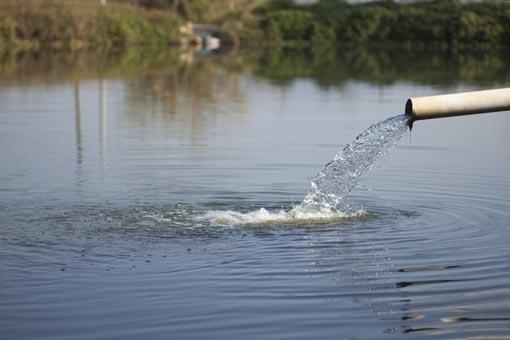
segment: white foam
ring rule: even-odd
[[[197,216],[197,220],[202,221],[208,221],[216,224],[227,225],[240,225],[263,224],[286,223],[326,222],[330,221],[362,216],[367,214],[362,210],[351,212],[347,212],[324,210],[314,211],[303,209],[300,205],[288,211],[282,210],[272,212],[265,209],[265,208],[245,213],[230,210],[224,211],[209,211],[201,215]]]

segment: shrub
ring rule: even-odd
[[[97,31],[90,37],[91,41],[95,41],[97,44],[108,47],[114,46],[145,45],[149,45],[162,44],[166,42],[166,37],[165,30],[157,24],[151,23],[143,18],[134,15],[124,16],[117,15],[107,12],[99,12],[97,20],[98,26]]]
[[[267,1],[255,8],[254,13],[261,15],[266,15],[270,13],[272,13],[276,11],[285,10],[295,9],[295,4],[293,0],[273,0],[271,1]]]
[[[336,36],[335,27],[331,25],[326,25],[316,22],[313,25],[312,41],[312,46],[322,48],[334,45],[336,42],[337,37]]]
[[[281,35],[282,39],[287,40],[298,40],[310,38],[313,22],[311,13],[307,11],[297,10],[280,10],[270,13],[267,17],[267,25],[276,25]]]
[[[277,22],[270,20],[267,26],[267,31],[266,35],[269,39],[269,40],[272,44],[279,45],[282,41],[282,35],[281,31]]]
[[[462,42],[466,42],[495,43],[501,43],[504,32],[504,28],[501,22],[499,22],[491,16],[481,15],[471,11],[467,11],[460,14],[457,36],[458,40]]]
[[[390,39],[394,41],[401,42],[449,42],[451,39],[449,31],[451,28],[451,24],[454,19],[451,13],[441,13],[429,12],[423,8],[415,7],[404,7],[399,10],[398,23],[392,27]]]
[[[14,46],[18,45],[18,40],[16,36],[15,26],[10,18],[0,18],[0,50]]]
[[[358,4],[349,4],[342,0],[323,0],[311,5],[297,5],[285,0],[267,2],[259,11],[261,25],[266,35],[272,40],[276,34],[283,41],[303,40],[313,45],[319,45],[329,41],[362,43],[373,42],[416,44],[431,44],[445,46],[469,45],[475,47],[506,44],[510,43],[510,4],[496,1],[464,4],[457,0],[437,0],[400,5],[388,0]]]
[[[9,24],[0,23],[2,27],[13,26],[15,37],[23,42],[23,46],[32,47],[45,46],[70,49],[98,46],[102,48],[106,47],[140,45],[158,45],[165,44],[171,40],[176,41],[179,37],[178,28],[183,21],[169,11],[155,10],[150,10],[134,5],[109,2],[107,6],[101,6],[98,1],[40,0],[25,0],[20,2],[16,0],[0,0],[0,16],[8,16]],[[0,40],[6,39],[0,36]]]
[[[340,34],[341,38],[348,41],[361,42],[386,40],[389,36],[392,28],[397,19],[397,15],[393,11],[386,8],[376,6],[365,8],[361,7],[352,11],[348,17],[347,21],[347,25],[340,29],[341,33]]]

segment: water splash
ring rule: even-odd
[[[301,207],[310,211],[341,211],[344,207],[344,201],[346,196],[358,183],[361,176],[373,167],[376,161],[395,146],[407,130],[409,118],[405,115],[399,115],[380,122],[371,126],[358,136],[340,152],[336,154],[332,161],[327,164],[312,181],[307,195],[301,204]]]
[[[364,210],[348,211],[313,211],[304,209],[299,205],[290,210],[269,211],[264,208],[257,210],[245,213],[230,210],[226,211],[209,211],[202,215],[197,217],[197,221],[208,221],[220,225],[253,225],[283,223],[294,223],[305,222],[324,223],[336,220],[369,216]]]
[[[343,219],[351,217],[360,217],[368,214],[363,210],[352,210],[345,203],[345,197],[358,184],[360,177],[373,167],[376,161],[395,146],[407,130],[409,117],[403,115],[399,115],[380,122],[371,126],[358,136],[340,152],[336,154],[332,161],[327,164],[323,168],[312,181],[308,193],[303,202],[288,211],[282,210],[272,212],[262,208],[258,210],[246,213],[231,211],[210,211],[200,216],[196,219],[204,222],[204,220],[223,225],[269,224],[274,223],[292,222],[293,223],[306,221],[325,222],[337,219]]]

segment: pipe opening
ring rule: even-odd
[[[410,116],[412,115],[413,107],[412,99],[410,98],[409,98],[406,103],[405,108],[405,114]]]

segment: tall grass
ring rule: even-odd
[[[129,4],[109,3],[105,6],[101,6],[98,1],[50,0],[1,0],[0,5],[0,49],[4,46],[14,46],[14,44],[33,48],[46,47],[70,49],[77,49],[90,46],[103,48],[118,47],[124,47],[134,45],[162,45],[178,39],[178,28],[182,22],[180,18],[169,11],[147,9]]]
[[[464,4],[457,0],[436,0],[410,4],[400,4],[387,0],[358,4],[350,4],[343,0],[323,0],[311,5],[299,5],[293,0],[229,0],[197,0],[179,1],[180,7],[168,0],[136,0],[123,2],[109,0],[107,6],[101,6],[98,0],[0,0],[0,53],[18,48],[33,49],[48,47],[73,50],[87,47],[104,48],[138,46],[162,46],[180,40],[179,28],[185,20],[220,24],[231,33],[235,41],[258,47],[262,44],[299,47],[314,46],[326,49],[346,43],[359,45],[367,44],[432,45],[442,47],[464,47],[487,48],[510,45],[510,3],[491,1],[476,2]]]

